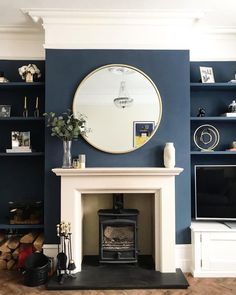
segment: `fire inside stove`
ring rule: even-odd
[[[124,249],[128,250],[134,248],[135,245],[134,240],[134,228],[131,226],[124,226],[120,227],[116,226],[106,226],[104,233],[102,245],[104,249],[109,250],[119,250]]]

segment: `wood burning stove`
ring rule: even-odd
[[[137,232],[138,228],[137,224],[139,211],[136,209],[123,209],[123,194],[113,194],[113,209],[101,209],[98,211],[99,219],[99,261],[102,263],[136,263],[138,258],[137,237]]]

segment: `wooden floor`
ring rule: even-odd
[[[0,295],[35,295],[39,294],[46,295],[58,295],[62,294],[75,295],[138,295],[236,295],[236,278],[205,278],[193,278],[190,274],[186,274],[186,277],[190,285],[190,287],[186,290],[114,290],[116,291],[111,290],[101,291],[103,290],[92,291],[88,290],[84,291],[49,291],[45,290],[44,286],[36,287],[30,287],[24,286],[22,281],[22,277],[19,272],[13,271],[0,271]]]

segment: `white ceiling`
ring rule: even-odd
[[[236,27],[236,1],[234,0],[188,0],[68,0],[70,1],[61,0],[0,0],[0,27],[9,26],[36,26],[37,24],[33,23],[32,19],[21,11],[22,8],[45,8],[68,9],[99,9],[103,10],[110,9],[130,9],[151,10],[155,9],[188,10],[203,12],[203,16],[198,24],[211,27],[229,27],[231,28]]]

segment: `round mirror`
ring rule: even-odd
[[[111,64],[98,68],[85,77],[79,85],[74,96],[73,107],[74,115],[82,114],[86,116],[86,126],[92,130],[84,137],[86,141],[96,148],[103,151],[111,153],[126,153],[134,150],[145,144],[155,133],[160,123],[162,112],[162,106],[160,93],[151,79],[144,73],[140,70],[129,65],[117,64]]]

